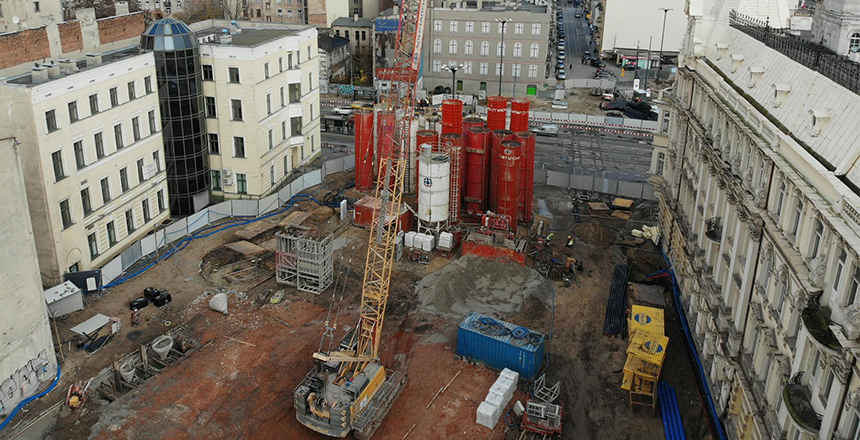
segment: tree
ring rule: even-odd
[[[190,0],[186,2],[184,9],[174,14],[175,18],[179,19],[187,24],[212,19],[220,19],[224,18],[224,13],[222,8],[219,4],[217,0]]]

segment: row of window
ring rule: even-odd
[[[457,40],[451,39],[448,43],[448,54],[454,55],[458,54],[458,48],[459,44]],[[518,58],[523,56],[523,45],[519,41],[513,44],[513,57]],[[536,43],[531,44],[529,54],[530,58],[540,58],[540,45]],[[480,56],[490,56],[489,50],[490,46],[487,41],[482,41],[480,45]],[[473,43],[470,39],[464,42],[464,55],[473,55]],[[442,54],[442,39],[435,39],[433,43],[433,53]],[[506,53],[507,44],[501,42],[497,42],[496,56],[501,56]]]
[[[287,120],[281,121],[281,141],[285,141],[290,136],[300,136],[302,133],[302,117],[294,117],[290,119],[290,131],[288,136],[287,124]],[[233,157],[238,158],[246,158],[245,138],[242,136],[233,136]],[[210,154],[220,155],[221,151],[219,137],[218,133],[208,133],[207,136]],[[274,133],[274,128],[268,129],[268,150],[275,148]]]
[[[522,77],[522,64],[511,64],[511,75],[514,77]],[[538,65],[528,65],[528,78],[538,78]],[[473,62],[463,62],[463,73],[470,76],[473,72]],[[479,65],[479,75],[488,75],[488,69],[489,63],[481,62]],[[504,66],[499,63],[495,63],[495,76],[504,75]],[[433,60],[433,72],[441,72],[442,68],[442,64],[440,60]],[[455,61],[450,61],[449,65],[455,65]]]
[[[58,130],[60,127],[56,108],[46,111],[45,116],[48,133]],[[71,124],[83,119],[77,101],[72,101],[67,103],[69,122]],[[98,92],[88,96],[89,112],[90,116],[100,113],[101,110]],[[127,102],[138,99],[136,81],[130,81],[126,84]],[[109,93],[111,108],[121,105],[118,87],[113,87],[109,89]],[[151,75],[144,78],[144,91],[146,95],[154,92]]]
[[[498,21],[497,26],[497,32],[500,36],[503,32],[507,35],[508,29],[513,28],[514,35],[520,35],[524,34],[526,24],[522,23],[512,23],[504,24]],[[491,31],[491,22],[490,21],[479,22],[482,34],[489,34]],[[459,33],[459,21],[455,20],[449,21],[448,31],[452,33]],[[475,33],[475,21],[466,21],[464,27],[465,33]],[[531,23],[531,35],[541,35],[541,23]],[[434,32],[441,32],[443,28],[443,20],[434,20]]]
[[[295,103],[300,101],[301,95],[301,89],[300,84],[290,84],[288,89],[281,85],[279,91],[280,107],[283,108],[289,103]],[[242,99],[231,99],[231,120],[236,121],[244,121]],[[205,116],[208,118],[217,118],[217,111],[216,98],[211,96],[204,96],[205,110]],[[272,99],[271,93],[266,93],[266,114],[270,116],[273,112]],[[311,115],[313,115],[313,102],[310,106]],[[289,96],[286,95],[288,90]]]
[[[292,53],[288,53],[286,59],[286,64],[283,56],[278,58],[278,73],[282,73],[286,70],[290,70],[296,68],[298,64],[294,64]],[[215,81],[215,73],[213,65],[209,64],[201,64],[202,78],[205,81]],[[229,83],[241,84],[241,76],[239,67],[228,67],[227,77]],[[267,79],[271,77],[269,62],[264,62],[264,78]],[[311,52],[311,46],[308,47],[309,59]],[[300,52],[296,52],[297,56]]]
[[[87,235],[88,247],[91,261],[95,260],[102,252],[99,246],[99,231],[97,230]],[[114,246],[119,242],[116,221],[112,220],[106,224],[105,229],[108,241],[108,249]],[[134,207],[125,211],[124,216],[126,231],[126,236],[131,234],[138,228],[135,224]],[[150,199],[146,198],[141,203],[141,215],[143,219],[143,225],[149,223],[153,218],[150,212]],[[167,208],[163,189],[156,192],[158,214],[163,213]]]
[[[354,38],[356,42],[361,41],[367,41],[367,31],[362,31],[354,30]],[[343,37],[350,41],[350,33],[348,30],[344,30]],[[341,36],[340,30],[338,29],[334,31],[337,36]]]
[[[107,156],[104,135],[101,131],[93,134],[93,143],[95,156],[95,160],[91,160],[92,156],[87,151],[84,139],[79,139],[73,142],[73,151],[76,170],[79,170]],[[64,163],[64,157],[62,149],[51,152],[52,165],[55,182],[65,179],[68,175]],[[123,129],[123,123],[119,123],[113,126],[113,134],[115,151],[119,151],[126,147]],[[131,118],[133,143],[139,141],[142,137],[140,125],[140,116],[135,116]],[[149,136],[157,132],[157,126],[155,110],[150,110],[147,114],[149,130]]]

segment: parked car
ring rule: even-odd
[[[605,115],[608,117],[612,117],[623,118],[623,114],[619,112],[609,112]]]
[[[351,114],[353,113],[354,109],[350,107],[334,107],[331,112],[335,115],[346,116],[352,115]]]
[[[557,48],[559,51],[563,51],[565,49],[565,45],[564,40],[559,40],[559,42]]]
[[[637,68],[637,66],[635,64],[631,63],[630,64],[626,64],[623,66],[623,70],[627,71],[636,70]]]
[[[589,62],[591,65],[592,66],[600,68],[602,68],[606,67],[606,64],[600,60],[599,59],[591,58],[590,58]]]
[[[566,56],[565,52],[563,50],[558,52],[557,57],[558,60],[565,60]]]
[[[582,17],[581,13],[577,12],[576,14],[575,12],[575,18],[580,18]]]
[[[556,75],[556,78],[559,80],[565,80],[566,78],[566,74],[564,70],[559,70]]]
[[[558,69],[564,69],[565,65],[564,61],[558,61],[556,67]]]
[[[549,125],[545,125],[538,127],[530,129],[537,135],[557,137],[559,129],[557,125],[551,124],[547,124]]]

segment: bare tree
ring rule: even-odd
[[[188,24],[211,19],[221,19],[225,17],[222,9],[217,0],[188,0],[181,11],[175,13],[174,17]]]
[[[247,7],[246,0],[218,0],[224,12],[224,18],[231,20],[238,20],[247,19]]]

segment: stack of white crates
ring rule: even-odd
[[[445,250],[451,250],[453,247],[453,238],[454,238],[453,234],[446,232],[441,232],[439,236],[438,244],[438,248]]]
[[[517,372],[505,368],[500,374],[498,378],[491,388],[483,402],[479,405],[477,413],[476,422],[493,430],[505,408],[511,399],[516,388],[519,376]]]

